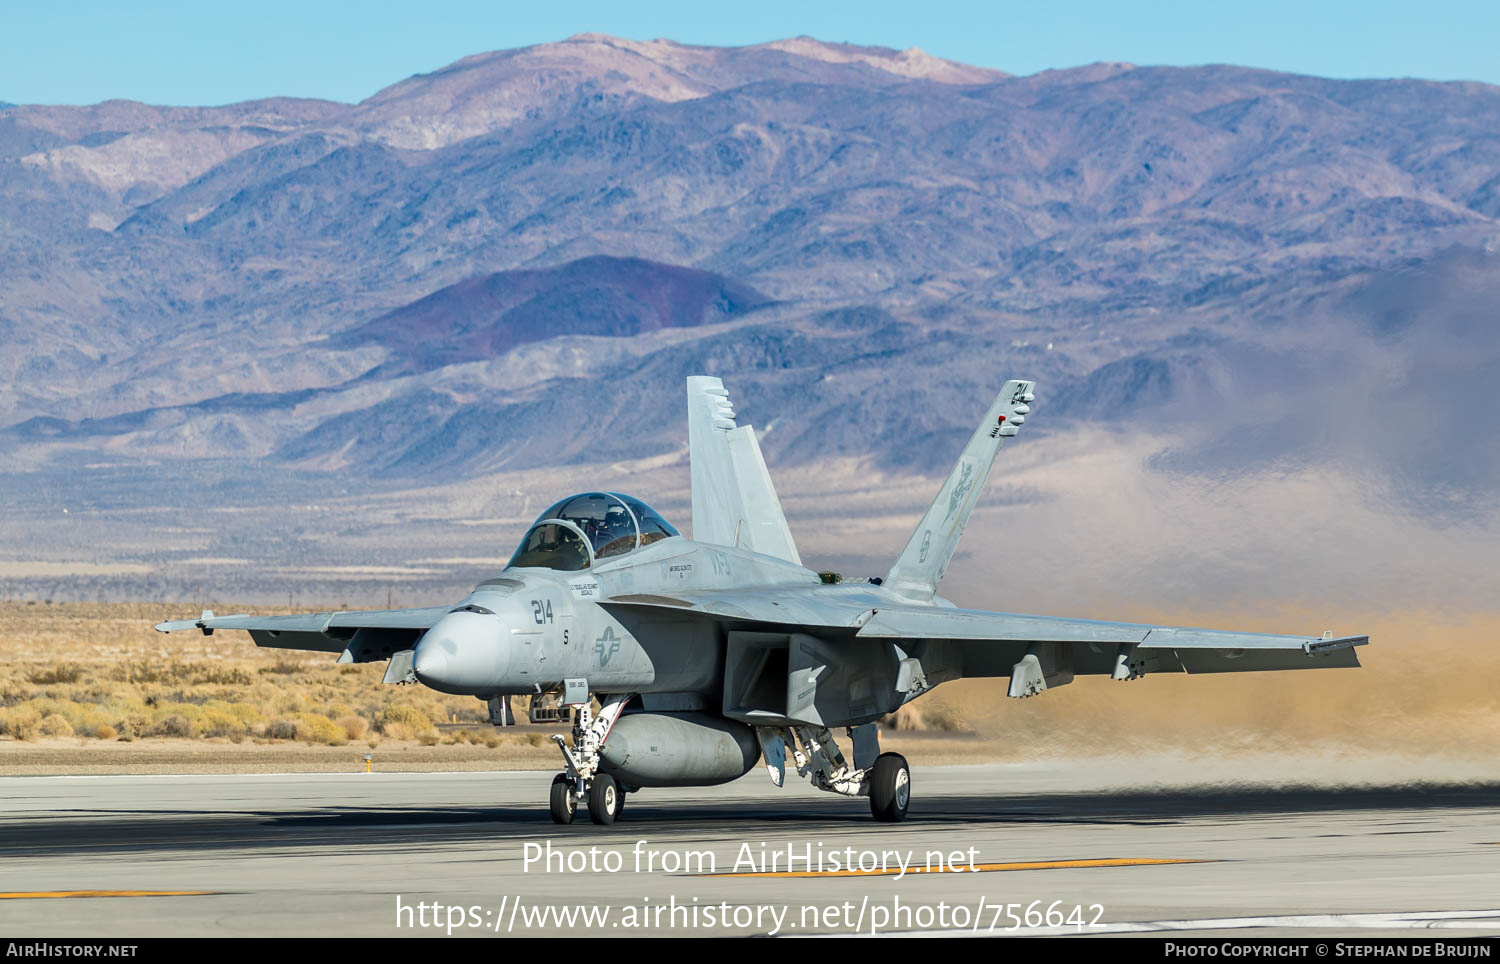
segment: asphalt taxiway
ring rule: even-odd
[[[899,826],[874,823],[864,800],[845,800],[794,784],[777,791],[759,770],[726,787],[635,793],[615,826],[552,825],[544,805],[551,772],[38,777],[0,777],[0,931],[15,936],[435,936],[452,936],[709,934],[1004,933],[1019,922],[1033,933],[1148,933],[1329,935],[1500,934],[1500,782],[1363,786],[1100,786],[1085,764],[916,767],[912,815]],[[878,862],[883,874],[848,873],[845,864]]]

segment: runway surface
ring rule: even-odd
[[[911,817],[901,825],[875,824],[864,800],[843,800],[796,784],[777,791],[759,770],[728,787],[635,793],[616,826],[554,826],[544,808],[551,773],[42,777],[0,778],[1,931],[10,936],[436,936],[452,936],[709,934],[1004,933],[1018,921],[1036,933],[1147,933],[1327,935],[1500,934],[1500,783],[1351,788],[1191,787],[1101,789],[1085,765],[989,765],[916,769]],[[884,874],[829,873],[861,858]],[[554,865],[525,858],[550,844]],[[556,913],[580,915],[559,925]]]

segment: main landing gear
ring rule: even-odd
[[[569,747],[564,737],[556,733],[552,737],[561,750],[566,770],[554,777],[549,798],[549,809],[554,823],[571,824],[580,806],[586,808],[593,823],[601,825],[613,824],[622,813],[628,788],[620,784],[612,775],[598,772],[600,752],[621,712],[633,694],[609,697],[596,717],[586,702],[578,708],[573,725],[573,747]]]
[[[819,789],[847,796],[869,798],[872,816],[879,822],[904,821],[910,804],[911,776],[907,760],[898,753],[880,753],[877,726],[870,724],[847,728],[853,743],[853,766],[848,762],[827,727],[801,724],[783,727],[759,726],[755,728],[772,782],[778,787],[784,784],[788,750],[797,773]],[[564,758],[565,771],[554,776],[549,795],[549,810],[554,823],[571,825],[580,810],[586,810],[593,824],[612,825],[623,813],[626,795],[632,791],[612,774],[599,771],[602,750],[609,735],[633,693],[608,697],[596,716],[587,704],[578,705],[574,718],[572,747],[562,735],[553,735]]]
[[[787,751],[791,752],[798,775],[806,778],[818,789],[847,796],[865,796],[869,798],[873,817],[881,822],[897,822],[905,819],[909,807],[911,783],[910,769],[904,757],[895,753],[879,753],[878,733],[873,723],[847,729],[854,745],[854,766],[848,763],[827,727],[800,726],[780,727],[757,727],[756,731],[772,782],[779,787],[784,783]]]
[[[904,756],[894,753],[885,753],[878,758],[870,774],[870,798],[872,814],[877,821],[888,822],[897,822],[905,819],[910,799],[910,771]]]

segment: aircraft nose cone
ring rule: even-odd
[[[413,669],[419,681],[436,690],[452,694],[478,695],[492,693],[503,684],[509,656],[502,637],[503,623],[494,614],[460,610],[442,616],[418,641],[413,655]]]
[[[453,648],[452,642],[446,640],[428,644],[425,636],[414,652],[413,668],[418,677],[424,681],[444,679],[449,662],[448,656],[443,647],[443,642],[448,642],[448,648]]]

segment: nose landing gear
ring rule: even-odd
[[[577,809],[576,799],[573,790],[573,781],[564,773],[558,773],[553,779],[550,792],[549,803],[550,814],[554,823],[566,825],[572,823]]]
[[[610,774],[598,774],[593,780],[588,793],[588,809],[592,820],[595,824],[606,825],[613,824],[623,810],[625,793],[616,780]]]
[[[552,735],[564,758],[565,772],[554,776],[548,806],[553,820],[557,824],[570,824],[580,806],[586,807],[593,822],[600,825],[613,824],[623,810],[627,790],[612,775],[597,772],[601,751],[616,721],[633,694],[611,696],[602,705],[598,715],[594,717],[587,702],[578,707],[573,726],[573,747],[569,747],[564,737],[558,734]]]

